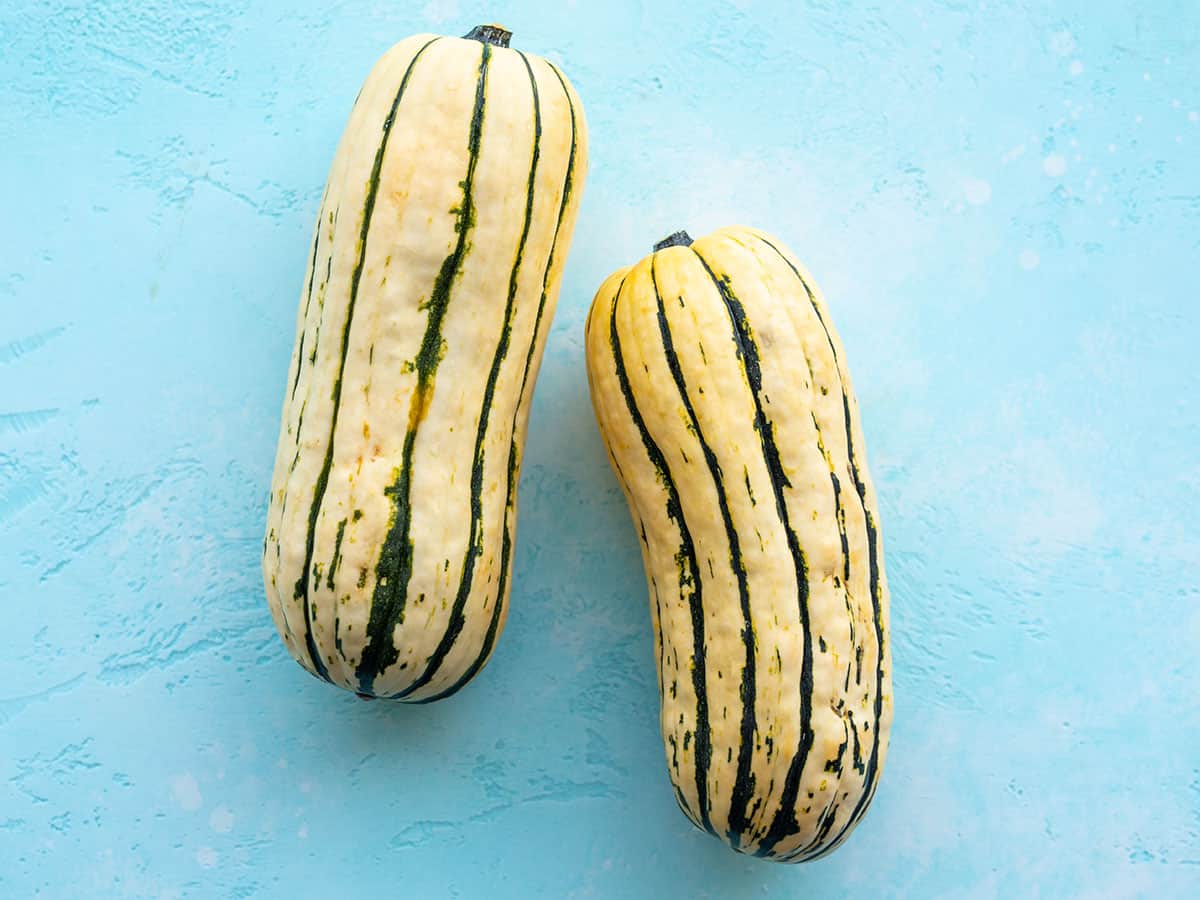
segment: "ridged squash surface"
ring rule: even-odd
[[[326,183],[304,281],[269,503],[262,567],[270,610],[288,650],[311,674],[362,695],[423,702],[453,694],[474,676],[489,657],[505,621],[515,538],[518,479],[530,403],[575,221],[587,163],[586,128],[579,99],[563,74],[546,60],[509,48],[499,29],[478,29],[480,40],[418,35],[396,44],[373,68],[354,104]]]
[[[780,241],[762,232],[741,227],[722,229],[693,243],[683,235],[634,266],[617,271],[599,288],[586,324],[587,367],[595,415],[640,538],[650,597],[667,765],[679,805],[693,822],[741,852],[792,863],[817,858],[841,844],[871,803],[886,756],[892,709],[888,599],[877,501],[867,469],[862,427],[843,349],[822,296],[806,270]]]

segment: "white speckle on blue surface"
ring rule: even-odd
[[[203,868],[212,868],[217,865],[219,858],[219,854],[214,848],[207,846],[201,846],[196,850],[195,855],[196,862]]]
[[[1019,264],[1021,268],[1027,271],[1031,271],[1037,267],[1040,261],[1039,253],[1031,249],[1025,249],[1020,252],[1018,259]]]
[[[984,205],[991,199],[992,191],[990,184],[987,181],[979,179],[969,178],[964,181],[964,192],[968,203],[972,205]]]
[[[1043,172],[1047,175],[1053,177],[1061,177],[1067,171],[1067,162],[1063,154],[1053,153],[1045,157],[1042,164]]]
[[[179,775],[172,779],[172,790],[176,801],[184,810],[191,811],[198,810],[203,804],[203,798],[197,781],[191,773]]]
[[[235,821],[235,815],[224,805],[214,808],[209,817],[209,823],[213,831],[220,833],[228,833],[233,829]]]
[[[1026,145],[1024,143],[1013,146],[1005,152],[1001,158],[1002,164],[1008,164],[1023,156],[1026,151]]]
[[[1070,55],[1076,50],[1077,46],[1074,37],[1070,31],[1064,30],[1060,30],[1053,34],[1050,39],[1050,46],[1051,50],[1060,56]]]
[[[1200,121],[1200,112],[1193,110],[1188,113],[1188,119],[1192,122],[1196,122]]]
[[[1073,60],[1069,66],[1069,71],[1072,76],[1078,76],[1082,74],[1085,68],[1083,62],[1079,60]]]

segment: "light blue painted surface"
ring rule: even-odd
[[[671,15],[655,4],[398,2],[289,3],[7,0],[0,9],[0,156],[5,214],[0,217],[0,598],[0,896],[574,896],[578,897],[1179,896],[1200,894],[1200,609],[1196,570],[1200,555],[1200,275],[1200,6],[1181,0],[1101,12],[1094,3],[885,5],[848,12],[835,3],[696,2]],[[592,170],[532,416],[510,620],[493,662],[459,698],[428,709],[362,703],[308,678],[286,655],[265,612],[258,561],[266,493],[308,239],[331,151],[365,70],[392,41],[427,28],[455,33],[496,18],[514,29],[517,45],[562,62],[583,96],[591,126]],[[850,842],[826,862],[791,869],[743,860],[692,830],[673,805],[660,749],[648,618],[637,545],[590,417],[580,341],[585,308],[602,277],[681,225],[697,233],[738,221],[780,233],[818,275],[849,350],[882,504],[892,589],[897,713],[889,762],[874,807]]]

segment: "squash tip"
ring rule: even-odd
[[[678,246],[691,246],[693,241],[689,234],[684,230],[679,230],[656,243],[653,247],[653,253],[669,247]]]
[[[477,26],[464,36],[464,39],[476,40],[504,48],[509,48],[512,33],[501,25],[495,24]]]

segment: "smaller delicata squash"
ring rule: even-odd
[[[585,327],[586,359],[594,412],[641,541],[655,638],[666,760],[678,803],[690,820],[741,853],[792,863],[818,858],[840,845],[865,814],[883,770],[892,715],[888,598],[877,501],[867,468],[862,428],[843,349],[822,296],[807,271],[779,240],[759,231],[735,226],[693,241],[681,232],[656,245],[654,254],[611,275],[598,290]]]

